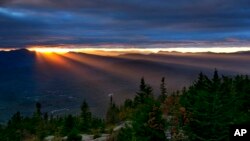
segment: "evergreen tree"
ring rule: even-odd
[[[218,72],[215,68],[214,73],[212,80],[212,85],[210,89],[211,91],[215,91],[219,89],[220,83],[220,78],[218,74]]]
[[[84,100],[81,106],[80,122],[81,127],[80,128],[81,130],[85,132],[89,130],[91,126],[92,118],[91,112],[89,111],[89,107],[86,101]]]
[[[49,113],[45,112],[43,118],[47,123],[49,116],[48,118],[48,114]]]
[[[130,99],[126,99],[124,103],[124,107],[127,108],[133,108],[133,101]]]
[[[72,115],[68,115],[65,120],[64,123],[63,128],[61,133],[63,134],[61,135],[67,135],[71,132],[75,125],[74,123],[74,119]]]
[[[140,91],[144,91],[146,87],[145,81],[143,76],[141,79],[140,87]]]
[[[111,96],[109,105],[106,115],[106,123],[109,124],[116,124],[119,120],[119,115],[118,117],[119,113],[119,110],[115,103],[113,101],[112,94]]]
[[[22,140],[23,136],[22,133],[23,135],[22,121],[23,123],[23,117],[22,117],[20,112],[18,112],[14,114],[8,122],[7,126],[5,126],[4,130],[3,128],[1,132],[0,133],[0,140],[7,141],[18,141]]]
[[[158,101],[162,103],[163,103],[167,96],[167,90],[165,84],[165,78],[163,77],[161,81],[160,90],[161,93],[160,94],[158,98]]]
[[[16,127],[17,129],[18,127],[22,121],[22,117],[20,112],[18,110],[18,112],[14,114],[9,122],[9,126],[11,123],[11,125]]]
[[[142,78],[141,81],[140,88],[139,92],[137,92],[135,97],[134,99],[134,103],[136,107],[137,105],[145,103],[145,99],[150,97],[153,98],[153,90],[151,86],[146,84],[145,83],[144,78]]]
[[[40,103],[38,101],[36,104],[36,110],[33,116],[34,116],[35,120],[40,120],[42,115],[41,108],[42,107]]]
[[[40,115],[41,115],[41,105],[38,101],[36,104],[36,113]]]
[[[126,127],[121,129],[117,134],[117,135],[110,140],[115,141],[134,141],[132,139],[134,138],[133,135],[134,137],[133,133],[133,129],[130,127],[126,126]]]
[[[224,76],[221,79],[219,76],[217,70],[215,70],[213,78],[210,80],[203,78],[208,78],[204,75],[198,78],[200,79],[184,93],[181,97],[181,103],[185,108],[189,122],[185,128],[190,140],[207,140],[205,141],[214,140],[228,140],[229,136],[228,130],[230,124],[236,124],[243,123],[249,121],[250,117],[244,112],[240,110],[240,108],[244,100],[241,96],[245,93],[245,90],[239,91],[240,87],[244,86],[245,84],[249,86],[250,83],[244,83],[242,78],[236,77],[237,84],[239,84],[239,81],[242,82],[239,87],[234,84],[232,79]]]
[[[82,141],[82,136],[79,135],[77,130],[74,128],[73,128],[68,135],[67,141]]]
[[[211,88],[209,87],[211,83],[207,76],[205,75],[201,72],[200,71],[197,81],[190,87],[196,87],[198,89],[204,89],[208,90]]]
[[[150,140],[153,141],[163,141],[165,140],[165,136],[164,129],[165,128],[164,121],[162,118],[162,113],[159,107],[159,106],[154,105],[149,113],[149,118],[147,123],[152,133],[151,135],[152,135]]]
[[[217,69],[215,69],[214,72],[213,79],[212,80],[215,84],[219,82],[220,79],[218,73]]]
[[[162,118],[162,114],[159,107],[159,103],[157,103],[154,99],[150,98],[145,99],[145,103],[138,106],[132,118],[132,140],[154,141],[165,141],[164,126],[165,128],[164,122]]]

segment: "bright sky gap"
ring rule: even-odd
[[[45,53],[58,53],[77,52],[82,52],[97,51],[101,51],[128,52],[139,52],[144,53],[142,52],[149,53],[157,53],[161,51],[174,52],[189,53],[187,52],[194,53],[204,52],[223,53],[231,53],[245,51],[250,51],[250,47],[216,47],[210,48],[212,47],[202,48],[190,48],[192,47],[186,48],[145,48],[66,48],[48,47],[44,48],[40,47],[32,47],[27,50],[34,51]]]

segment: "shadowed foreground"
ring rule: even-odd
[[[28,140],[33,141],[46,139],[74,141],[87,140],[129,141],[139,140],[142,141],[191,140],[215,140],[220,141],[229,140],[229,126],[236,124],[250,124],[250,107],[249,103],[250,95],[250,78],[246,75],[239,75],[232,77],[224,76],[220,76],[216,70],[210,80],[204,73],[200,73],[198,79],[188,88],[184,87],[181,91],[169,92],[166,86],[164,77],[162,78],[160,86],[160,95],[156,96],[151,87],[142,77],[139,89],[133,99],[126,99],[124,103],[119,107],[111,94],[107,110],[105,119],[94,117],[86,101],[83,102],[80,108],[81,111],[79,115],[54,116],[43,111],[40,103],[36,103],[36,109],[32,116],[28,117],[23,116],[18,112],[12,116],[7,125],[2,125],[0,129],[0,140],[11,141]]]

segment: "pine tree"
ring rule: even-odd
[[[109,124],[116,124],[119,120],[119,115],[118,117],[119,111],[119,110],[115,103],[114,102],[112,96],[113,98],[112,94],[110,97],[110,101],[108,109],[106,115],[106,123]]]
[[[160,110],[159,106],[154,105],[149,113],[149,118],[147,123],[151,131],[151,134],[150,141],[163,141],[165,140],[164,125],[165,127],[164,123],[164,120],[162,118],[162,114]]]
[[[47,123],[49,116],[48,118],[48,114],[49,113],[45,112],[43,117],[44,121],[46,121]]]
[[[20,124],[22,119],[21,113],[19,111],[13,115],[10,121],[12,122],[10,123],[17,125],[15,124]]]
[[[220,83],[220,77],[219,77],[217,69],[215,69],[214,72],[212,80],[212,84],[213,84],[211,88],[211,90],[217,91],[219,89]]]
[[[34,118],[37,120],[41,119],[42,112],[41,111],[41,107],[42,107],[40,103],[38,101],[36,104],[36,110],[34,114]]]
[[[145,83],[145,81],[143,77],[141,80],[140,89],[136,94],[135,99],[134,97],[134,102],[135,106],[142,104],[144,104],[146,99],[149,98],[153,98],[153,90],[151,86]]]
[[[158,101],[162,103],[163,103],[167,96],[167,90],[165,84],[165,78],[163,77],[161,81],[160,89],[161,93],[158,98]]]
[[[144,91],[146,87],[145,81],[143,76],[141,79],[140,87],[140,91]]]
[[[80,122],[81,126],[80,129],[85,132],[89,130],[91,126],[92,118],[91,112],[89,111],[89,107],[86,101],[84,100],[81,106]]]
[[[184,93],[181,97],[181,104],[187,112],[187,116],[189,120],[188,124],[185,131],[188,135],[190,140],[204,140],[208,141],[211,140],[228,140],[228,134],[229,136],[228,130],[230,124],[234,123],[234,124],[238,123],[247,119],[242,112],[239,111],[239,107],[238,103],[243,102],[239,98],[242,93],[237,92],[237,89],[235,89],[231,79],[226,77],[220,78],[217,71],[215,70],[213,78],[210,80],[203,79],[203,81],[199,76],[199,80]],[[203,78],[207,78],[204,74]]]
[[[149,98],[147,99],[146,99],[145,103],[138,106],[135,111],[132,117],[132,134],[133,132],[132,140],[154,141],[163,141],[165,140],[164,127],[165,129],[164,121],[162,118],[162,113],[160,110],[159,105],[161,105],[154,100],[155,99]]]
[[[194,85],[190,87],[196,87],[198,89],[206,89],[206,90],[210,89],[209,84],[210,86],[211,82],[206,75],[205,75],[201,72],[200,72],[197,80],[194,84]]]
[[[74,123],[74,119],[72,115],[68,115],[65,119],[62,131],[62,133],[61,131],[62,135],[67,135],[71,132],[75,125]]]

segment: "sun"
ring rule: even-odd
[[[28,50],[37,52],[47,54],[55,53],[59,54],[63,54],[67,53],[71,51],[74,51],[74,49],[65,48],[53,47],[43,47],[45,48],[41,47],[30,47],[32,48],[28,48]]]

